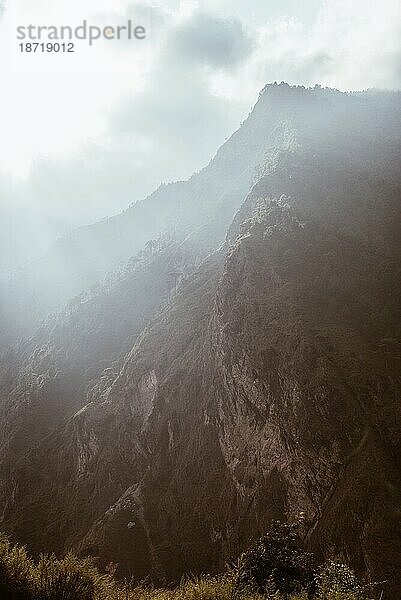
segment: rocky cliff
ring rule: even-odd
[[[118,574],[170,582],[184,573],[217,570],[265,529],[272,518],[290,518],[304,511],[306,543],[321,556],[343,556],[361,573],[387,582],[387,590],[400,589],[401,523],[400,407],[401,375],[401,241],[400,230],[401,105],[399,94],[369,93],[350,95],[328,90],[268,86],[245,124],[209,166],[209,173],[224,161],[226,178],[213,188],[180,184],[185,224],[172,241],[155,243],[116,281],[79,301],[2,359],[2,465],[0,495],[1,527],[36,551],[73,549],[118,563]]]

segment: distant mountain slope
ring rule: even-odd
[[[265,151],[277,141],[275,127],[282,106],[272,106],[262,124],[251,114],[238,131],[222,146],[208,166],[192,176],[189,180],[163,185],[146,199],[135,204],[120,214],[74,231],[57,242],[44,257],[22,269],[12,277],[6,298],[7,321],[11,321],[15,328],[10,334],[11,339],[22,332],[31,331],[32,325],[49,312],[58,309],[71,298],[85,290],[111,270],[119,267],[142,248],[145,243],[167,232],[173,232],[176,239],[183,239],[194,230],[213,222],[213,229],[210,234],[212,246],[223,241],[226,229],[232,216],[251,186],[257,165],[263,160]]]
[[[25,446],[10,453],[0,478],[0,528],[26,543],[34,551],[75,549],[119,564],[118,574],[169,582],[187,572],[214,571],[243,549],[252,537],[263,533],[270,519],[305,512],[307,542],[318,554],[343,556],[361,572],[386,581],[389,595],[400,589],[401,523],[401,408],[401,238],[400,225],[401,191],[401,95],[374,93],[349,95],[284,86],[267,87],[236,141],[258,150],[257,179],[242,203],[228,199],[233,189],[198,209],[199,196],[188,200],[188,213],[179,235],[190,234],[184,245],[185,278],[172,286],[165,301],[148,304],[154,293],[140,294],[136,275],[110,296],[100,289],[92,322],[84,307],[79,308],[81,334],[77,345],[69,346],[74,320],[65,322],[61,347],[77,348],[80,364],[94,351],[106,304],[115,337],[111,349],[100,356],[86,397],[80,394],[81,409],[69,419],[67,413],[41,436],[25,436]],[[166,273],[177,273],[164,258],[182,246],[175,242],[152,255],[145,280],[152,291]],[[22,376],[18,366],[9,374],[2,400],[8,419],[27,429],[24,413],[13,413],[15,381]],[[118,323],[122,315],[129,315],[129,339]],[[24,396],[17,392],[15,397],[26,407]],[[31,352],[26,367],[34,370]],[[109,359],[112,370],[101,372]],[[131,308],[132,293],[138,302]],[[231,220],[234,204],[239,208]],[[46,399],[39,410],[46,412]]]
[[[73,299],[59,315],[49,317],[31,338],[21,341],[18,347],[9,350],[0,361],[0,453],[1,473],[8,469],[36,443],[83,406],[91,395],[96,395],[116,377],[124,362],[124,358],[148,322],[171,298],[180,282],[193,270],[203,254],[194,240],[180,243],[167,238],[148,243],[144,251],[131,260],[121,272],[111,273],[102,284],[93,287],[91,291]]]
[[[316,145],[323,141],[327,151],[336,147],[337,136],[352,136],[352,131],[363,130],[372,142],[379,145],[374,155],[378,162],[382,143],[384,155],[392,149],[397,150],[397,130],[399,133],[399,94],[371,93],[348,95],[332,90],[293,88],[283,84],[267,86],[249,116],[238,130],[220,149],[209,165],[186,181],[164,185],[147,198],[118,215],[90,226],[78,229],[58,241],[45,256],[15,274],[8,289],[3,291],[4,330],[9,330],[11,341],[23,331],[32,331],[32,324],[49,312],[60,308],[71,298],[87,289],[109,271],[119,267],[140,250],[147,241],[158,238],[162,232],[173,231],[177,239],[182,239],[196,228],[215,223],[208,245],[216,245],[222,241],[229,222],[253,183],[258,166],[277,148],[284,149],[290,147],[297,135],[311,136]],[[372,149],[357,135],[354,141],[361,165]]]

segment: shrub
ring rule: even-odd
[[[0,536],[0,600],[111,600],[118,599],[118,588],[109,575],[102,575],[89,559],[80,560],[70,554],[60,560],[54,555],[42,555],[36,565],[29,557],[24,548],[17,545],[13,546],[4,536]]]
[[[12,546],[8,540],[2,535],[0,535],[0,597],[5,600],[32,600],[33,596],[33,591],[31,583],[30,576],[33,565],[24,548],[17,546]]]
[[[317,577],[317,586],[320,600],[330,600],[334,597],[339,598],[343,597],[346,600],[350,598],[357,600],[361,599],[364,595],[364,587],[360,582],[351,568],[344,564],[334,561],[330,561],[321,568]]]
[[[60,562],[54,555],[41,557],[35,570],[36,596],[36,600],[92,600],[94,595],[94,587],[93,578],[86,572],[85,563],[80,563],[70,555]]]
[[[291,524],[285,524],[278,521],[272,523],[268,532],[251,549],[244,553],[240,559],[236,584],[237,594],[242,591],[248,589],[252,591],[270,596],[279,593],[285,596],[305,590],[312,590],[315,579],[315,573],[313,567],[312,555],[304,551],[300,543],[299,530],[303,520],[299,519]]]
[[[313,572],[311,555],[305,552],[301,547],[298,534],[300,522],[290,525],[274,522],[267,533],[247,552],[243,554],[236,567],[219,576],[205,576],[183,580],[177,588],[161,589],[140,585],[118,585],[112,578],[111,574],[101,574],[90,559],[79,559],[70,554],[60,560],[54,555],[42,555],[37,563],[33,562],[22,547],[13,545],[4,537],[0,536],[0,600],[232,600],[233,596],[240,600],[263,600],[267,597],[277,600],[307,600],[312,592],[316,592],[315,600],[367,600],[363,586],[349,567],[335,562],[330,562],[319,570],[317,576]],[[115,572],[115,565],[109,565],[109,572]]]
[[[116,590],[115,584],[110,576],[101,574],[90,559],[78,559],[72,553],[60,560],[54,555],[42,555],[34,571],[36,595],[34,600],[111,600]]]

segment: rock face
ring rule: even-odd
[[[225,162],[227,169],[219,194],[191,196],[193,183],[185,191],[187,222],[176,240],[161,244],[109,287],[98,290],[88,313],[82,298],[71,314],[57,316],[55,329],[47,327],[3,358],[2,401],[3,418],[0,502],[1,527],[37,552],[50,549],[61,553],[69,548],[118,563],[118,574],[169,582],[188,572],[218,570],[265,529],[272,518],[290,518],[304,511],[306,543],[321,557],[340,556],[376,580],[386,580],[389,594],[401,587],[401,411],[399,400],[401,389],[401,241],[400,230],[401,104],[399,94],[368,93],[348,95],[333,91],[292,88],[284,85],[267,87],[245,125],[218,154],[210,169]],[[24,379],[35,377],[35,394],[27,393]],[[191,212],[202,196],[202,218]],[[242,182],[233,193],[233,172]],[[102,334],[110,341],[95,349]],[[52,388],[59,377],[66,389]],[[246,175],[237,171],[246,164]]]

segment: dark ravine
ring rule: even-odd
[[[401,406],[401,237],[400,233],[401,111],[400,94],[372,92],[349,95],[330,90],[268,86],[247,121],[195,181],[208,180],[207,186],[193,191],[194,182],[177,184],[185,216],[172,238],[157,238],[162,221],[148,235],[156,239],[129,269],[88,298],[84,296],[3,357],[1,372],[1,441],[0,527],[36,552],[73,550],[119,564],[117,574],[170,582],[189,572],[216,571],[264,531],[272,518],[290,518],[304,511],[306,544],[320,556],[342,556],[362,574],[386,582],[388,595],[401,588]],[[155,208],[152,199],[147,207],[150,215]]]

